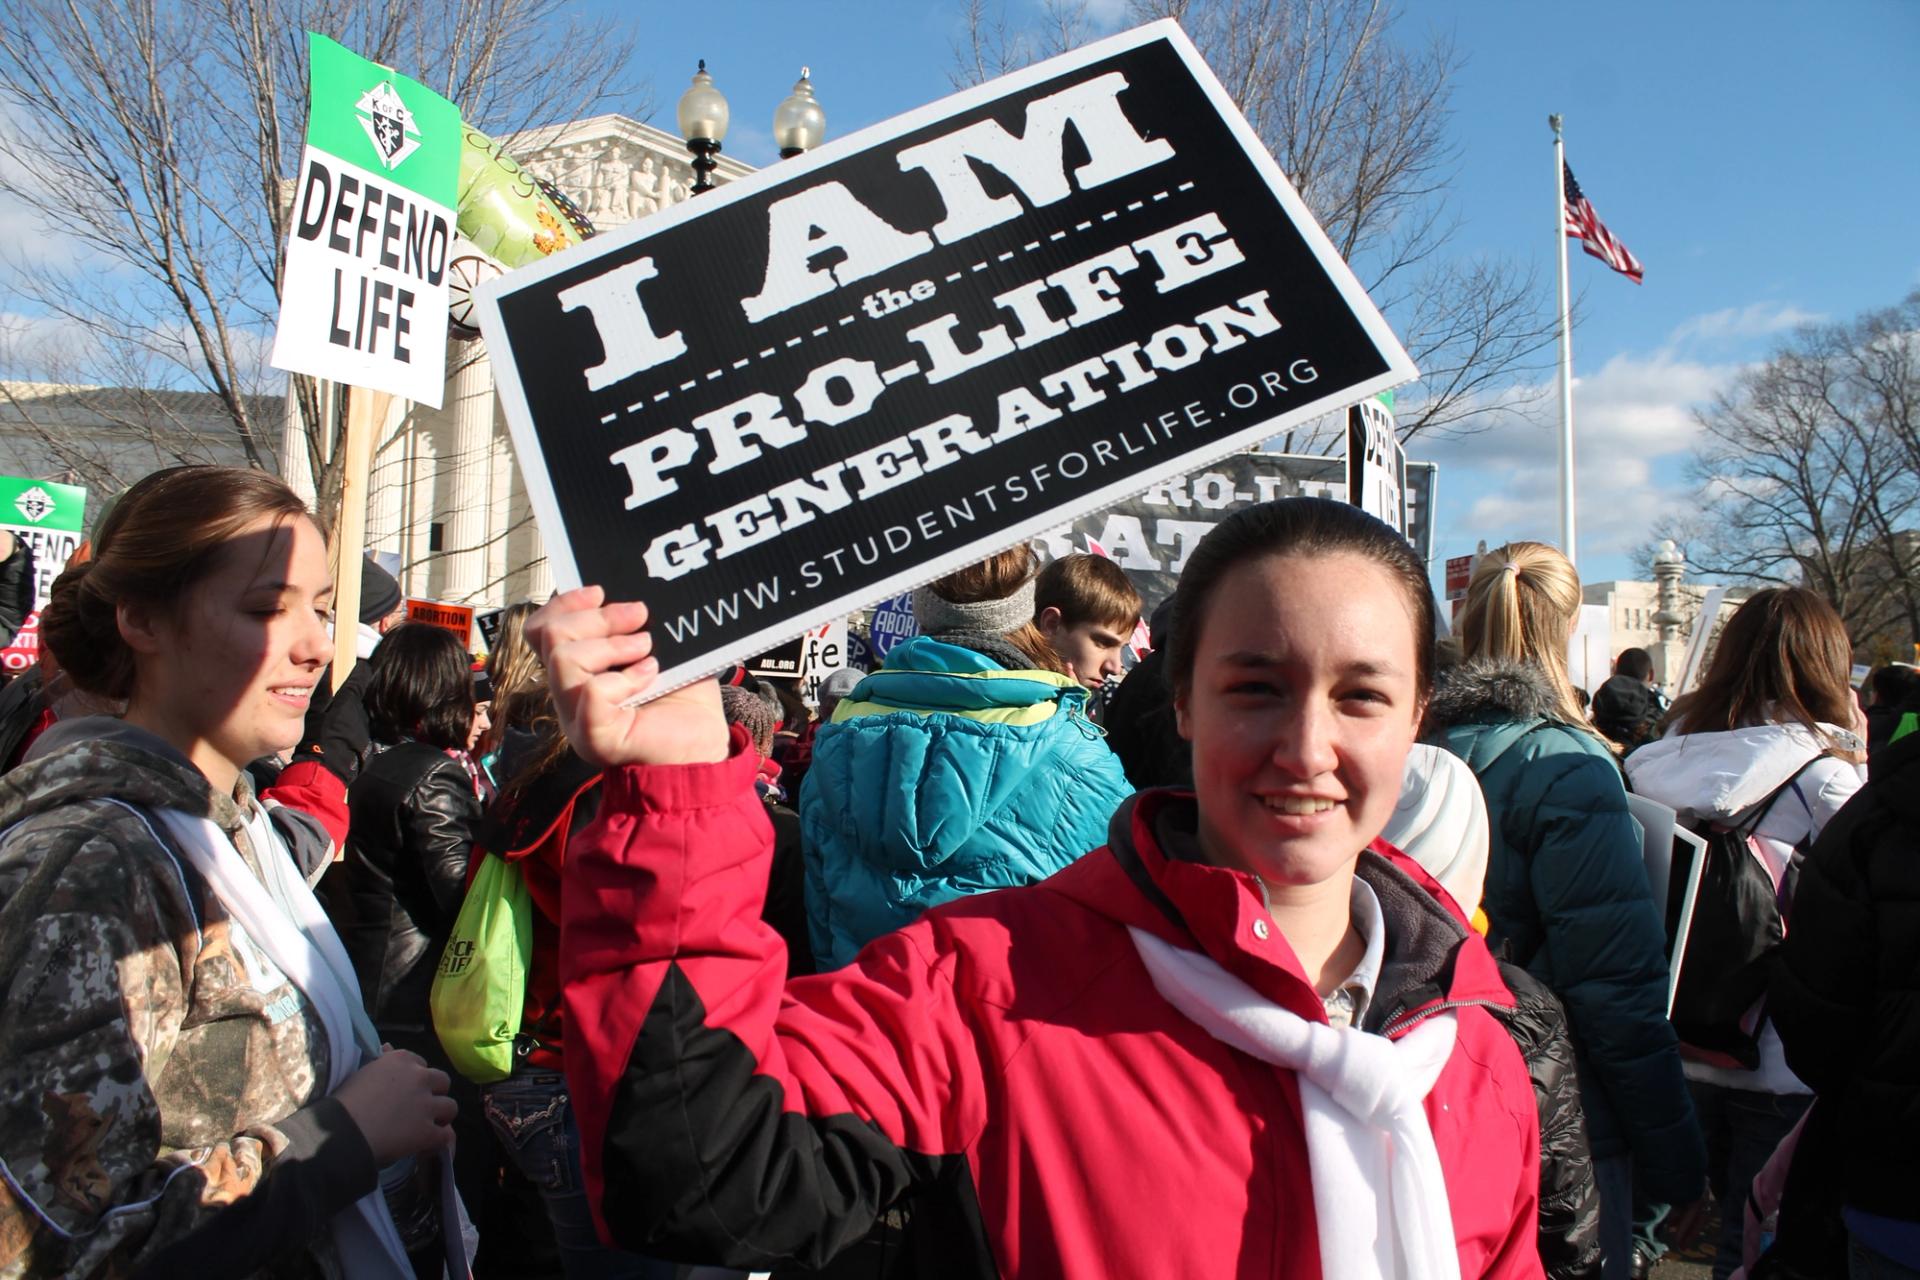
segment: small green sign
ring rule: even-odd
[[[435,203],[451,207],[456,203],[462,136],[458,107],[415,81],[368,60],[321,34],[309,32],[311,105],[306,139],[309,145],[406,188]]]
[[[0,527],[40,529],[77,532],[82,531],[87,490],[83,487],[20,477],[0,477]]]

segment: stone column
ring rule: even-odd
[[[487,608],[502,606],[513,601],[510,586],[516,566],[512,558],[513,541],[511,536],[512,506],[511,500],[512,480],[517,469],[503,415],[497,411],[493,428],[488,487],[489,542],[486,559],[488,585],[484,593],[484,603],[476,601],[476,605]]]
[[[1684,573],[1685,558],[1672,540],[1663,540],[1653,558],[1652,570],[1656,580],[1656,602],[1658,607],[1651,620],[1656,630],[1658,639],[1651,652],[1656,682],[1671,696],[1685,660],[1687,646],[1679,633],[1685,619],[1681,612],[1681,583]]]
[[[550,564],[542,540],[536,535],[532,542],[534,557],[528,567],[528,598],[542,605],[555,593]]]
[[[396,399],[376,438],[370,469],[365,545],[368,551],[392,551],[404,557],[405,548],[403,539],[406,519],[406,494],[409,478],[407,435],[410,419],[404,403]]]
[[[432,528],[435,518],[436,471],[438,464],[437,444],[427,408],[415,406],[402,428],[404,473],[407,487],[403,508],[401,551],[403,567],[401,587],[408,596],[437,599],[439,592],[438,561],[431,548]]]
[[[441,589],[447,601],[465,603],[481,595],[486,583],[492,497],[489,476],[492,451],[495,397],[489,363],[482,341],[449,339],[449,375],[444,415],[449,419],[448,446],[440,460],[441,472],[435,516],[443,528]]]

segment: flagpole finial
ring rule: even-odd
[[[1549,124],[1556,136],[1562,134],[1563,116],[1558,113],[1551,113],[1548,118]]]

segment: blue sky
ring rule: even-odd
[[[1460,151],[1452,205],[1461,225],[1449,252],[1512,255],[1536,267],[1542,289],[1553,289],[1553,169],[1549,112],[1565,115],[1568,159],[1605,223],[1646,264],[1646,284],[1637,286],[1572,247],[1571,282],[1585,308],[1574,338],[1581,572],[1588,581],[1648,575],[1628,558],[1656,517],[1686,503],[1683,461],[1694,434],[1690,411],[1804,323],[1892,304],[1920,284],[1920,172],[1911,160],[1920,114],[1911,68],[1920,48],[1920,5],[1904,0],[1858,0],[1819,6],[1772,0],[1619,0],[1603,8],[1466,0],[1406,4],[1397,35],[1450,34],[1464,63],[1454,82],[1451,136]],[[633,70],[651,81],[655,124],[671,130],[673,104],[703,56],[733,108],[727,152],[756,165],[774,160],[769,119],[806,62],[836,137],[947,94],[959,5],[824,0],[805,6],[759,0],[694,6],[608,2],[592,6],[636,26],[641,54]],[[1554,422],[1549,398],[1535,422],[1512,421],[1484,435],[1414,448],[1442,465],[1437,554],[1465,554],[1478,538],[1557,537]],[[1037,12],[1038,0],[1004,0],[1010,22]],[[1115,0],[1097,0],[1095,14],[1123,9]]]

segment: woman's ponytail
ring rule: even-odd
[[[1458,629],[1466,658],[1528,662],[1544,673],[1553,691],[1557,718],[1604,741],[1575,698],[1567,666],[1567,648],[1582,601],[1580,582],[1572,565],[1556,548],[1533,541],[1517,541],[1484,553],[1472,575]]]

